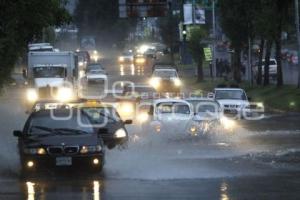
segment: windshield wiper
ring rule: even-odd
[[[30,136],[34,136],[43,137],[51,135],[57,135],[58,133],[53,129],[48,127],[40,126],[32,126],[30,129],[30,131],[31,133],[33,128],[38,129],[44,131],[48,132],[46,133],[48,134],[27,134]]]
[[[56,131],[60,133],[60,134],[77,135],[85,134],[89,134],[90,133],[82,130],[67,128],[59,128],[57,129],[53,129]]]
[[[109,119],[113,121],[113,122],[117,122],[117,120],[116,119],[101,112],[99,112],[99,116],[100,115]]]

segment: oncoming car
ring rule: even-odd
[[[194,115],[189,131],[190,134],[194,136],[203,135],[221,134],[230,132],[230,133],[234,130],[236,126],[236,122],[224,116],[223,113],[222,109],[219,103],[216,101],[212,99],[206,98],[189,98],[184,100],[188,101],[192,106],[194,111]]]
[[[107,74],[105,70],[102,66],[101,64],[91,64],[87,66],[86,73],[86,78],[88,83],[100,83],[104,84],[107,80]]]
[[[120,64],[129,64],[133,63],[134,59],[134,57],[133,53],[128,51],[129,52],[125,52],[121,54],[123,55],[119,56],[118,61]]]
[[[180,93],[181,89],[182,83],[180,79],[176,70],[177,69],[169,68],[160,68],[154,70],[151,78],[149,82],[150,85],[158,92],[171,92]]]
[[[142,54],[136,54],[134,57],[134,64],[137,65],[145,65],[147,61],[146,57]]]
[[[164,135],[179,135],[183,136],[189,128],[188,125],[193,116],[193,112],[191,104],[184,100],[176,99],[157,99],[159,100],[154,100],[148,111],[148,117],[144,116],[141,125],[143,132],[151,133],[160,133]]]
[[[61,169],[73,167],[79,169],[90,170],[94,172],[99,172],[102,170],[104,163],[104,150],[103,141],[92,125],[87,114],[78,109],[75,108],[71,109],[56,109],[42,110],[31,113],[25,124],[23,131],[14,131],[14,136],[18,137],[18,146],[21,163],[22,172],[24,175],[46,169]]]
[[[247,97],[246,93],[243,89],[239,88],[215,88],[214,93],[214,97],[216,101],[220,104],[224,112],[224,115],[229,116],[227,117],[237,118],[239,119],[244,117],[249,114],[250,110],[250,104]]]

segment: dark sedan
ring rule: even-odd
[[[20,157],[22,168],[22,172],[26,174],[48,168],[68,169],[74,166],[77,168],[87,169],[96,172],[101,171],[104,164],[104,154],[103,141],[100,136],[93,127],[87,115],[82,111],[78,109],[56,109],[52,110],[43,110],[31,113],[24,127],[23,131],[14,131],[14,136],[18,137],[18,144]]]

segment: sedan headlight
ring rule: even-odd
[[[30,89],[28,89],[26,93],[26,97],[28,101],[33,102],[37,101],[38,99],[38,94],[36,90],[32,88]]]
[[[139,114],[137,118],[140,123],[146,123],[144,122],[148,121],[149,117],[149,114],[145,112],[143,112]]]
[[[152,87],[156,89],[157,88],[160,86],[160,78],[154,77],[155,78],[151,78],[149,83]]]
[[[138,58],[136,59],[136,63],[137,63],[141,64],[146,62],[145,58]]]
[[[236,124],[237,123],[233,120],[226,117],[222,117],[220,120],[221,123],[224,129],[229,130],[231,130],[235,128]]]
[[[182,83],[180,79],[178,78],[174,78],[176,79],[173,79],[175,86],[179,87],[180,85],[181,87]]]
[[[97,145],[95,146],[82,146],[80,150],[81,155],[82,154],[93,153],[100,152],[102,149],[101,145]]]
[[[127,136],[126,131],[122,128],[120,129],[119,129],[115,132],[114,136],[117,138],[125,138]]]
[[[119,57],[119,61],[122,62],[124,61],[124,57]]]
[[[26,154],[35,155],[46,155],[47,153],[45,149],[43,148],[24,148],[23,152]]]
[[[129,102],[125,102],[125,103],[118,104],[120,105],[120,107],[119,111],[121,116],[126,116],[130,115],[130,116],[134,114],[134,104]]]
[[[192,125],[189,130],[192,136],[193,134],[193,136],[197,135],[198,130],[197,126],[193,125]]]
[[[69,101],[71,100],[73,96],[73,92],[71,88],[67,88],[63,87],[64,88],[59,88],[57,94],[57,100],[64,102]]]
[[[81,61],[77,64],[81,67],[83,67],[84,66],[84,62]]]

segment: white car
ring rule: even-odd
[[[142,123],[142,127],[143,133],[154,133],[166,135],[186,135],[186,134],[190,127],[189,126],[191,121],[194,116],[193,110],[191,104],[184,100],[176,99],[157,99],[159,100],[154,100],[150,107],[147,118],[142,116],[139,118],[144,121]]]
[[[212,135],[226,133],[231,132],[235,129],[236,123],[232,120],[228,118],[223,115],[222,109],[219,103],[213,99],[207,98],[192,97],[190,98],[184,99],[189,102],[192,106],[194,110],[195,115],[191,124],[190,129],[189,131],[192,136]]]
[[[88,66],[86,72],[86,78],[88,83],[105,83],[103,82],[107,81],[107,76],[106,72],[103,67],[99,64],[92,64]]]
[[[182,85],[182,83],[180,79],[176,69],[172,68],[159,68],[154,70],[151,78],[149,82],[150,85],[158,92],[172,92],[179,93],[181,89]]]
[[[276,76],[277,74],[277,63],[276,59],[271,58],[270,60],[269,67],[269,75],[272,76]],[[264,71],[265,61],[263,58],[262,63],[262,75],[264,75]],[[255,66],[255,71],[257,75],[258,72],[258,61]]]
[[[223,110],[225,115],[228,116],[235,118],[243,118],[245,113],[248,113],[248,111],[250,104],[247,96],[245,91],[243,89],[239,88],[215,88],[214,91],[214,97],[217,102],[221,105],[222,110]]]

